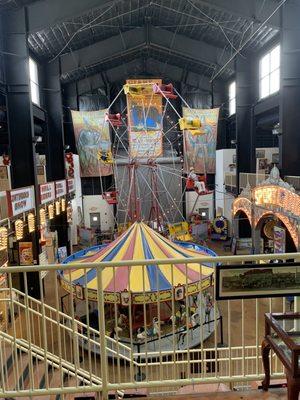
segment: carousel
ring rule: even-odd
[[[174,345],[174,339],[178,349],[184,349],[197,346],[211,335],[216,325],[213,319],[218,319],[219,315],[212,300],[213,270],[212,265],[195,263],[186,264],[173,262],[159,265],[147,264],[148,260],[189,259],[196,257],[215,256],[214,252],[209,249],[193,243],[172,242],[142,222],[135,222],[132,226],[114,241],[105,246],[96,246],[74,254],[66,259],[64,263],[78,264],[83,263],[117,262],[121,261],[140,260],[142,265],[111,267],[105,267],[102,273],[102,281],[104,292],[106,331],[107,335],[134,347],[134,351],[155,351],[158,347],[163,350],[172,350]],[[87,319],[86,311],[80,312],[80,302],[88,301],[89,307],[89,324],[98,331],[97,288],[97,276],[96,269],[90,269],[79,269],[65,272],[61,270],[59,274],[59,280],[61,285],[69,294],[72,290],[77,297],[76,302],[77,318],[85,323]],[[87,310],[84,305],[82,309]]]

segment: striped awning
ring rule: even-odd
[[[130,267],[122,266],[114,268],[110,267],[106,267],[103,271],[102,275],[103,287],[106,292],[118,292],[129,291],[133,293],[151,292],[169,290],[176,286],[198,282],[209,277],[212,273],[212,268],[206,265],[201,265],[197,263],[191,263],[187,265],[183,263],[176,263],[172,269],[171,264],[157,265],[147,265],[147,260],[160,259],[189,259],[196,257],[207,256],[207,249],[200,252],[189,248],[185,248],[167,239],[152,229],[142,222],[136,222],[125,232],[120,237],[104,248],[100,250],[91,250],[82,255],[77,258],[72,258],[71,262],[78,264],[88,262],[96,263],[103,262],[112,262],[134,260],[145,260],[145,264]],[[86,269],[86,277],[82,268],[71,272],[62,273],[62,278],[70,283],[70,279],[73,285],[87,286],[89,290],[97,290],[96,272],[96,268]]]

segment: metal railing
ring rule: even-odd
[[[239,174],[240,178],[240,188],[243,189],[247,187],[248,184],[251,188],[252,188],[256,186],[261,183],[269,177],[269,175],[267,174],[246,173],[245,173],[241,173]],[[236,174],[234,173],[225,173],[225,186],[232,188],[236,188]]]
[[[209,265],[214,274],[219,263],[226,264],[264,261],[278,258],[278,255],[253,255],[251,256],[203,257],[194,259],[152,260],[145,265],[139,261],[91,264],[80,264],[10,267],[0,269],[0,273],[6,273],[8,287],[0,291],[0,308],[8,313],[0,335],[0,397],[13,397],[88,392],[101,393],[105,400],[110,392],[121,396],[128,391],[155,393],[161,392],[174,393],[182,386],[206,383],[227,383],[229,387],[245,385],[263,378],[260,347],[264,334],[264,312],[284,312],[290,309],[286,298],[249,299],[216,301],[216,289],[214,285],[210,286],[204,276],[204,265]],[[169,294],[168,290],[153,290],[149,299],[147,270],[156,264],[168,275],[171,287],[175,279],[174,275],[180,273],[185,279],[182,285],[184,295],[177,301],[173,295],[167,303],[163,298]],[[123,276],[135,271],[143,284],[143,289],[139,296],[140,304],[133,304],[132,296],[126,306],[121,305],[119,294],[115,288],[121,266]],[[28,274],[33,271],[38,273],[41,287],[46,287],[39,301],[28,295]],[[68,282],[79,269],[83,269],[83,290],[80,294],[75,286],[67,297],[61,281]],[[284,377],[283,368],[276,356],[272,355],[272,378]],[[88,285],[90,268],[95,268],[93,285],[98,295],[91,300]],[[24,283],[24,292],[14,289],[12,282],[21,272]],[[115,286],[108,295],[103,289],[107,283],[107,270]],[[299,254],[280,254],[280,260],[300,259]],[[135,292],[130,282],[127,293]],[[44,271],[49,271],[43,282]],[[159,282],[159,269],[155,270]],[[153,318],[157,318],[156,325],[152,323]],[[297,300],[293,308],[298,309]],[[197,313],[199,319],[193,323]],[[187,280],[192,276],[193,283]]]
[[[300,176],[285,176],[283,180],[287,182],[294,187],[296,191],[300,191]]]

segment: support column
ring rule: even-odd
[[[48,130],[47,139],[46,162],[47,176],[47,180],[50,181],[65,179],[65,166],[64,143],[63,118],[62,100],[60,80],[60,66],[59,59],[45,65],[45,105],[47,113]]]
[[[235,61],[236,75],[236,140],[237,162],[236,175],[237,183],[237,193],[240,193],[240,184],[239,175],[242,171],[243,173],[256,172],[251,170],[253,163],[252,158],[255,157],[255,151],[254,142],[252,139],[252,115],[251,111],[252,99],[252,78],[251,63],[249,59],[238,56]]]
[[[33,142],[34,134],[34,128],[32,106],[30,91],[29,68],[29,59],[27,39],[26,12],[24,8],[7,14],[2,18],[3,28],[3,33],[5,68],[7,88],[8,121],[9,125],[9,142],[11,161],[11,176],[12,188],[18,188],[36,184],[35,151],[35,146]]]
[[[299,133],[300,119],[300,115],[298,107],[300,96],[300,71],[299,67],[300,63],[299,40],[300,30],[299,22],[300,16],[300,5],[298,0],[289,0],[282,8],[281,52],[281,79],[280,102],[280,125],[282,129],[282,135],[279,142],[280,152],[280,167],[282,176],[289,175],[300,176],[300,165],[299,161],[300,147]]]
[[[3,35],[4,61],[7,89],[8,122],[9,130],[9,145],[11,161],[11,178],[12,188],[19,188],[34,185],[36,198],[37,200],[37,181],[35,151],[34,136],[33,108],[30,93],[29,64],[28,42],[27,41],[28,34],[26,12],[26,8],[22,8],[16,11],[7,13],[2,17]],[[38,273],[34,272],[27,273],[28,293],[32,297],[40,298],[40,290]],[[36,260],[39,252],[39,244],[38,235],[34,234],[32,240],[34,248],[33,250]],[[23,284],[23,274],[20,274],[21,287]]]

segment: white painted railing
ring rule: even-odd
[[[268,178],[268,174],[245,173],[244,173],[239,173],[240,179],[240,189],[246,188],[248,184],[251,188],[256,186],[261,183]],[[230,173],[225,173],[225,186],[233,188],[236,188],[236,173],[232,173],[228,172]]]
[[[112,268],[112,276],[115,276],[117,267],[129,268],[142,263],[137,261],[123,263],[77,264],[60,266],[66,279],[71,273],[80,268],[85,268],[84,282],[88,280],[86,275],[90,268],[96,268],[96,284],[97,290],[96,303],[88,299],[88,291],[84,287],[82,300],[77,298],[75,289],[66,295],[57,278],[57,265],[1,268],[0,273],[7,273],[8,288],[1,291],[0,308],[7,307],[12,321],[7,321],[0,335],[0,397],[12,397],[51,394],[62,394],[86,392],[102,393],[104,400],[110,391],[120,395],[129,390],[156,392],[175,392],[181,386],[205,383],[224,382],[231,387],[245,385],[263,378],[260,347],[264,334],[264,312],[284,312],[290,309],[285,298],[215,301],[215,286],[209,288],[199,284],[194,302],[186,294],[182,301],[187,315],[195,312],[194,305],[200,317],[196,324],[191,324],[191,319],[183,315],[179,327],[174,320],[165,319],[165,314],[176,315],[179,304],[172,296],[166,311],[158,296],[153,296],[151,308],[144,300],[140,305],[127,308],[128,325],[122,325],[122,331],[115,329],[120,324],[120,305],[116,295],[109,305],[104,303],[103,280],[103,268]],[[226,264],[275,259],[278,255],[209,257],[190,260],[150,260],[147,265],[159,265],[163,268],[169,268],[170,283],[179,264],[188,274],[189,264],[208,263],[214,273],[218,263]],[[31,271],[38,272],[41,285],[43,272],[49,271],[44,282],[45,292],[39,301],[29,296],[27,274]],[[150,312],[160,321],[156,335],[146,340],[136,333],[137,326],[149,329]],[[272,378],[283,377],[283,367],[273,354],[272,361]],[[14,289],[12,283],[17,273],[22,273],[24,280],[24,293]],[[214,303],[210,313],[205,315],[206,308],[202,298],[209,292]],[[298,254],[279,255],[282,260],[300,258]],[[141,280],[146,280],[146,265],[142,265]],[[138,325],[132,315],[139,311],[141,315]],[[183,285],[186,293],[192,289],[186,281]],[[198,264],[199,281],[202,275],[202,266]],[[148,292],[145,288],[141,294],[146,297]],[[86,314],[87,318],[76,319]],[[97,313],[92,313],[92,309],[98,309]],[[111,335],[113,327],[116,333]]]

